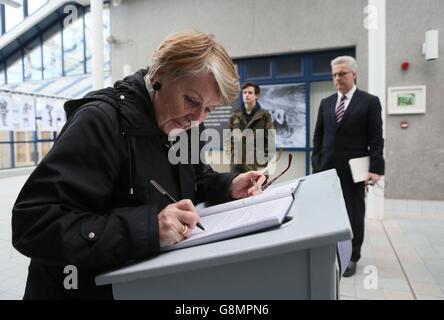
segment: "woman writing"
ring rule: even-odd
[[[266,178],[261,173],[253,171],[239,175],[217,173],[201,162],[197,164],[181,163],[174,165],[168,159],[169,135],[178,130],[189,131],[193,123],[201,124],[211,111],[234,100],[239,93],[239,82],[234,66],[225,49],[210,36],[196,32],[182,32],[167,37],[155,52],[152,65],[148,70],[142,70],[115,83],[113,87],[90,93],[82,99],[69,101],[65,104],[68,121],[50,151],[27,180],[14,206],[12,221],[14,247],[31,259],[24,299],[111,299],[111,286],[95,287],[94,277],[103,271],[158,254],[161,247],[174,244],[189,236],[200,220],[193,203],[204,201],[218,203],[255,194],[258,190],[252,184],[252,179],[260,186]],[[78,290],[67,290],[64,285],[64,268],[72,264],[78,269]],[[156,181],[176,199],[183,199],[171,205],[150,183],[150,179]]]

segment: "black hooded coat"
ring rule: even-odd
[[[95,286],[94,277],[99,273],[151,257],[159,253],[159,229],[157,215],[169,203],[148,183],[152,178],[165,188],[176,199],[190,199],[195,203],[203,201],[219,203],[229,200],[228,188],[235,175],[215,173],[209,166],[202,163],[172,165],[168,159],[167,136],[161,132],[156,123],[153,108],[144,80],[146,69],[115,83],[114,87],[92,92],[82,99],[68,101],[65,105],[68,120],[52,148],[32,173],[20,192],[13,209],[12,222],[12,237],[14,248],[31,258],[24,299],[112,299],[111,286]],[[72,268],[66,266],[75,266],[78,277],[77,289],[66,289],[74,286]]]

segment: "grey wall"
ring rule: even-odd
[[[365,18],[364,10],[368,0],[251,0],[226,0],[222,1],[212,0],[124,0],[122,6],[111,8],[111,32],[122,44],[112,45],[112,79],[116,80],[122,77],[124,64],[131,64],[133,70],[147,66],[151,61],[152,53],[165,36],[175,31],[192,28],[215,35],[217,40],[223,44],[233,58],[274,55],[355,46],[359,63],[359,71],[363,76],[359,78],[359,86],[365,89],[367,85],[367,32],[362,25]],[[301,153],[293,153],[295,159],[292,169],[283,180],[305,175],[305,155]],[[213,166],[220,171],[226,171],[230,167],[226,165]],[[278,165],[278,170],[282,170],[286,163],[281,161]],[[285,154],[283,159],[287,159],[289,155]]]
[[[226,0],[124,0],[122,5],[111,9],[111,34],[123,43],[112,45],[112,79],[121,79],[124,64],[131,64],[133,71],[149,64],[154,50],[166,35],[185,28],[191,28],[214,34],[234,58],[291,53],[355,46],[359,65],[358,74],[358,87],[367,90],[367,62],[368,38],[363,23],[365,18],[364,9],[367,5],[367,0]],[[444,107],[441,102],[444,80],[444,0],[387,0],[387,86],[427,85],[427,112],[423,115],[398,116],[386,115],[386,178],[387,184],[386,197],[399,199],[444,200]],[[421,45],[424,40],[425,30],[440,29],[440,59],[427,63],[421,53]],[[409,71],[401,72],[400,65],[405,58],[413,64]],[[411,127],[407,130],[400,130],[399,125],[400,119],[409,121]]]
[[[387,188],[386,197],[400,199],[433,200],[444,200],[444,105],[443,101],[444,85],[444,0],[387,0],[387,86],[427,85],[427,96],[426,113],[419,115],[387,115],[386,122],[386,155],[387,165],[386,174]],[[439,41],[440,59],[433,61],[426,61],[421,52],[421,46],[425,39],[425,32],[430,29],[439,29]],[[399,68],[404,59],[411,63],[411,67],[406,73]],[[407,120],[411,126],[406,130],[400,129],[400,120]]]
[[[111,10],[111,33],[122,42],[132,40],[134,45],[114,45],[112,49],[112,74],[113,80],[121,78],[123,65],[130,63],[134,70],[149,64],[154,50],[166,35],[185,28],[192,28],[205,32],[215,34],[217,40],[223,44],[233,58],[252,56],[268,55],[324,49],[356,46],[358,58],[361,62],[360,70],[363,74],[367,67],[367,33],[363,26],[364,8],[367,4],[367,0],[241,0],[167,0],[124,0],[122,5]],[[364,89],[367,85],[367,77],[361,77],[360,84]],[[347,17],[346,24],[342,18]]]

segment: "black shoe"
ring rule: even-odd
[[[349,265],[348,266],[343,275],[343,277],[349,277],[353,276],[356,272],[356,262],[350,261]]]

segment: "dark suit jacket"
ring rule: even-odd
[[[370,166],[369,171],[380,175],[384,175],[384,166],[383,151],[384,141],[382,135],[381,105],[378,97],[369,94],[363,91],[357,89],[354,94],[347,108],[341,123],[338,125],[335,118],[335,109],[338,97],[336,93],[322,100],[320,106],[316,125],[314,135],[312,159],[313,171],[318,172],[335,168],[340,177],[350,172],[348,161],[350,159],[359,157],[370,156]]]

